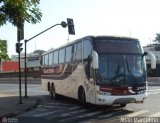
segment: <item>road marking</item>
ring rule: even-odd
[[[82,109],[80,110],[79,110],[71,112],[65,113],[59,116],[63,117],[70,116],[71,115],[80,113],[88,111],[86,109]]]
[[[99,110],[101,111],[98,111],[90,113],[85,114],[85,116],[89,116],[96,115],[103,112],[103,110]],[[106,109],[105,108],[105,110],[106,110]]]
[[[61,105],[68,106],[73,106],[71,107],[75,106],[74,107],[78,105],[72,104],[59,103],[55,102],[56,103],[48,103],[48,105],[55,105],[53,106],[58,105],[63,106]]]
[[[98,111],[94,112],[90,112],[92,113],[87,112],[84,114],[76,116],[73,117],[60,120],[60,122],[65,122],[75,119],[87,117],[93,116],[101,113],[105,110],[107,109],[105,109],[103,110]]]
[[[156,113],[149,116],[150,117],[160,117],[160,112],[158,112]]]
[[[41,117],[52,114],[62,111],[63,110],[56,110],[58,111],[47,112],[39,114],[33,115],[33,117]]]
[[[80,109],[80,107],[75,107],[71,108],[67,108],[67,109],[69,112],[65,113],[64,112],[64,116],[69,114],[70,113],[71,110]],[[56,115],[45,118],[47,119],[51,119],[56,117],[59,116],[63,115],[63,114],[58,115],[60,114],[58,114]],[[66,109],[63,109],[63,110],[60,111],[66,111]]]
[[[160,91],[160,89],[148,89],[150,90],[146,90],[150,92],[151,90],[151,92],[154,91]]]
[[[3,92],[7,92],[14,91],[18,91],[20,89],[13,89],[11,90],[6,90],[0,91],[0,93]]]
[[[43,92],[47,93],[49,92],[44,91],[40,91],[36,90],[38,91],[34,90],[28,90],[26,91],[36,92],[40,92],[45,93]]]
[[[149,96],[159,94],[160,92],[148,92],[148,94]]]
[[[81,107],[77,106],[76,107],[68,108],[70,110],[79,109]]]
[[[49,108],[54,108],[58,106],[44,106],[42,107]]]
[[[131,113],[127,115],[124,116],[126,117],[135,117],[142,114],[149,112],[148,110],[142,110],[140,111],[136,111],[138,112]]]
[[[41,111],[42,112],[43,111],[47,111],[47,109],[39,108],[34,110]]]
[[[99,116],[97,117],[100,118],[108,118],[120,113],[124,111],[122,110],[116,110],[118,111],[107,114]]]

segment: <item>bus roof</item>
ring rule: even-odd
[[[70,45],[80,41],[83,40],[87,39],[100,40],[106,39],[109,40],[116,40],[121,41],[119,40],[126,41],[138,41],[138,39],[130,37],[126,37],[114,36],[85,36],[85,37],[77,39],[68,43],[61,46],[57,48],[49,50],[42,54],[43,55],[45,55],[46,54],[57,50]]]

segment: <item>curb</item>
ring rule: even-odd
[[[5,114],[1,116],[0,117],[1,120],[3,117],[7,117],[11,118],[21,114],[27,111],[31,111],[32,110],[38,106],[40,102],[40,100],[41,99],[37,98],[35,104],[29,107],[24,110],[19,112],[20,113],[11,113],[13,112],[6,114]]]
[[[40,104],[40,100],[41,99],[37,98],[36,103],[32,106],[27,108],[25,111],[30,111],[35,108]]]

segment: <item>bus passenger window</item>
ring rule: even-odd
[[[53,53],[50,53],[49,56],[49,65],[52,65],[53,63]]]
[[[55,51],[54,54],[54,64],[58,64],[58,51]]]
[[[45,57],[45,65],[48,65],[48,54],[46,54]]]
[[[75,61],[80,61],[82,58],[82,48],[81,43],[77,43],[79,44],[75,44],[74,47],[74,61],[77,62]]]
[[[64,63],[65,53],[65,49],[61,49],[59,52],[59,63]]]
[[[42,59],[42,65],[45,65],[45,56],[43,56]]]
[[[91,77],[91,73],[92,73],[90,70],[91,59],[92,45],[90,40],[87,40],[83,41],[83,59],[85,67],[85,71],[87,78],[90,78]]]
[[[92,50],[92,46],[91,41],[87,40],[83,42],[83,60],[87,60],[89,55],[91,55]]]
[[[72,56],[72,46],[70,46],[66,48],[66,60],[64,61],[68,62],[71,62]]]

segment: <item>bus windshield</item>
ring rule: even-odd
[[[145,83],[146,81],[146,70],[144,62],[145,61],[141,59],[142,55],[141,49],[138,42],[134,41],[106,41],[106,43],[103,39],[103,41],[97,41],[96,49],[98,53],[99,57],[99,68],[97,72],[97,84],[115,86],[131,86],[135,84],[135,83],[138,84]]]

